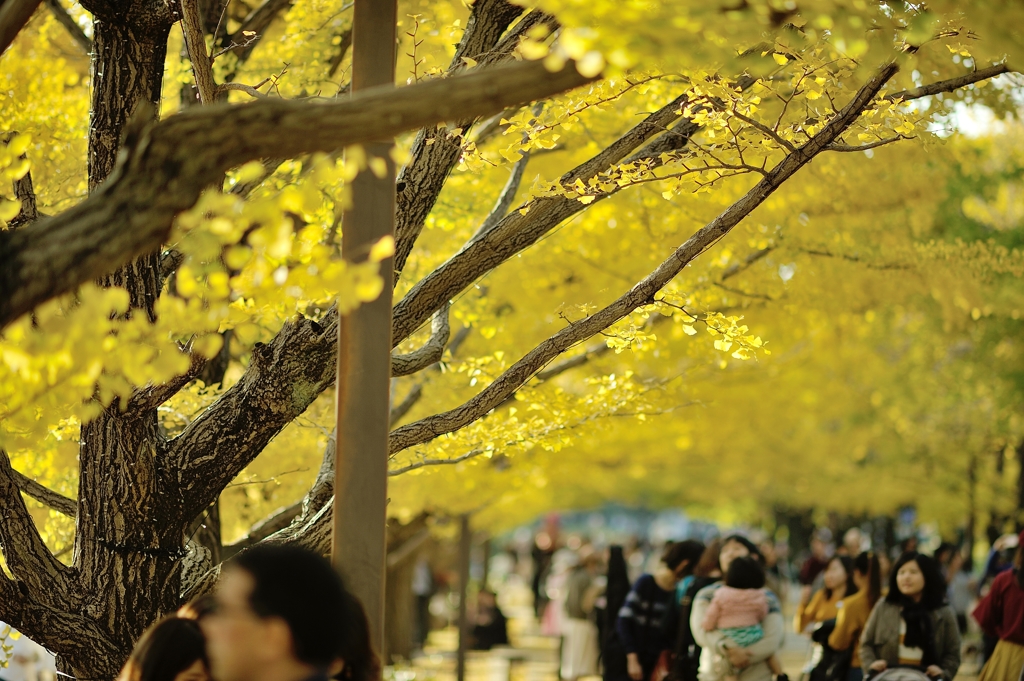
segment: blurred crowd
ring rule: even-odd
[[[599,675],[608,681],[762,681],[787,678],[779,658],[786,630],[811,639],[811,652],[800,673],[809,681],[861,681],[867,678],[955,678],[965,655],[977,664],[983,680],[1018,680],[1024,667],[1024,572],[1020,571],[1022,534],[999,537],[977,571],[966,549],[946,542],[927,552],[912,535],[890,548],[872,547],[870,537],[855,526],[836,538],[827,530],[815,530],[804,553],[791,557],[788,546],[739,534],[674,541],[657,547],[639,542],[599,547],[580,534],[561,538],[555,528],[547,527],[536,533],[527,559],[513,551],[512,561],[528,565],[535,613],[543,633],[561,637],[561,678],[570,680]],[[508,640],[505,633],[495,636],[488,627],[505,621],[492,591],[487,590],[476,613],[477,648],[484,649]]]

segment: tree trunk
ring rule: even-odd
[[[62,660],[79,679],[109,679],[117,674],[138,638],[155,616],[174,610],[180,602],[180,568],[186,523],[173,512],[179,496],[170,472],[162,466],[157,414],[155,409],[122,408],[117,402],[82,427],[80,449],[79,512],[77,516],[74,564],[78,571],[82,612],[98,623],[121,654],[119,658],[83,653]],[[154,116],[159,102],[171,16],[165,5],[94,7],[93,85],[88,160],[90,191],[95,190],[113,170],[126,125],[137,110],[141,116]],[[103,285],[124,287],[129,294],[132,315],[144,311],[151,320],[161,284],[158,253],[147,254],[100,281]]]

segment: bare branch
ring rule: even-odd
[[[13,43],[17,35],[30,19],[41,0],[5,0],[0,6],[0,55]]]
[[[398,404],[391,408],[389,421],[392,426],[408,413],[411,409],[421,398],[423,394],[423,384],[416,384],[410,390],[404,399]]]
[[[82,49],[85,54],[90,54],[92,50],[92,42],[86,35],[79,25],[58,0],[45,0],[47,6],[50,10],[57,21],[62,25],[72,38]]]
[[[513,203],[522,181],[530,155],[527,151],[514,165],[508,179],[499,196],[495,205],[471,239],[477,239],[491,230],[507,215]]]
[[[348,26],[339,36],[340,39],[337,50],[330,60],[328,71],[328,78],[333,78],[344,59],[348,51],[352,44],[353,34],[352,27]]]
[[[881,68],[829,122],[823,129],[795,152],[787,156],[764,178],[714,220],[696,232],[657,268],[607,307],[563,329],[530,351],[481,392],[459,407],[420,420],[397,429],[390,434],[390,455],[413,446],[427,442],[443,434],[454,432],[479,419],[498,406],[529,380],[547,363],[572,346],[604,330],[639,307],[654,301],[654,295],[667,284],[690,262],[727,234],[745,217],[768,198],[779,187],[845,131],[871,102],[883,86],[898,70],[898,64],[890,63]]]
[[[240,83],[230,82],[220,84],[216,88],[216,92],[236,91],[240,91],[250,95],[254,98],[259,99],[267,97],[267,95],[259,91],[256,87]]]
[[[18,488],[27,495],[46,506],[70,518],[74,518],[77,513],[77,502],[58,493],[53,491],[25,475],[11,468],[11,473]]]
[[[391,365],[392,376],[397,377],[409,375],[418,372],[439,361],[443,355],[450,336],[449,311],[451,306],[446,303],[433,317],[431,336],[424,345],[411,353],[399,355],[392,354]]]
[[[826,151],[841,152],[861,152],[911,138],[903,135],[898,135],[892,138],[881,139],[877,141],[860,145],[850,145],[833,143],[826,148]]]
[[[457,464],[489,452],[493,452],[493,450],[478,448],[456,457],[450,458],[432,458],[422,459],[402,467],[388,470],[388,476],[392,477],[404,474],[414,470],[430,466],[447,465]]]
[[[773,140],[789,152],[795,151],[794,145],[780,136],[773,130],[767,126],[734,110],[732,110],[731,115],[753,127]]]
[[[270,98],[243,106],[217,105],[197,107],[154,124],[139,115],[122,148],[117,166],[104,183],[86,199],[60,215],[38,221],[23,229],[0,233],[0,329],[40,303],[114,270],[137,256],[157,250],[166,238],[176,214],[194,204],[203,189],[219,180],[228,169],[259,158],[287,158],[317,151],[332,151],[348,145],[381,139],[455,115],[476,116],[503,109],[511,103],[540,99],[592,80],[579,75],[573,63],[557,73],[549,73],[541,62],[526,62],[475,70],[470,73],[396,89],[384,88],[367,90],[343,101],[327,103],[299,102]]]
[[[901,91],[884,96],[883,101],[892,101],[899,100],[908,101],[941,93],[950,92],[975,83],[995,77],[1001,74],[1015,72],[1006,64],[999,64],[982,69],[979,69],[958,77],[937,82],[916,88]]]

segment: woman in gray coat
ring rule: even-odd
[[[960,664],[960,638],[955,612],[945,601],[946,585],[938,566],[933,559],[915,552],[907,552],[901,556],[891,570],[889,592],[885,599],[879,601],[872,611],[861,637],[859,650],[862,667],[869,676],[896,666],[916,667],[931,677],[953,681]]]

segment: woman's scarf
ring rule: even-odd
[[[906,632],[903,643],[906,647],[919,648],[923,651],[922,667],[938,664],[935,642],[935,635],[933,621],[931,615],[931,610],[922,603],[917,603],[907,598],[902,601],[902,617],[906,624]]]

